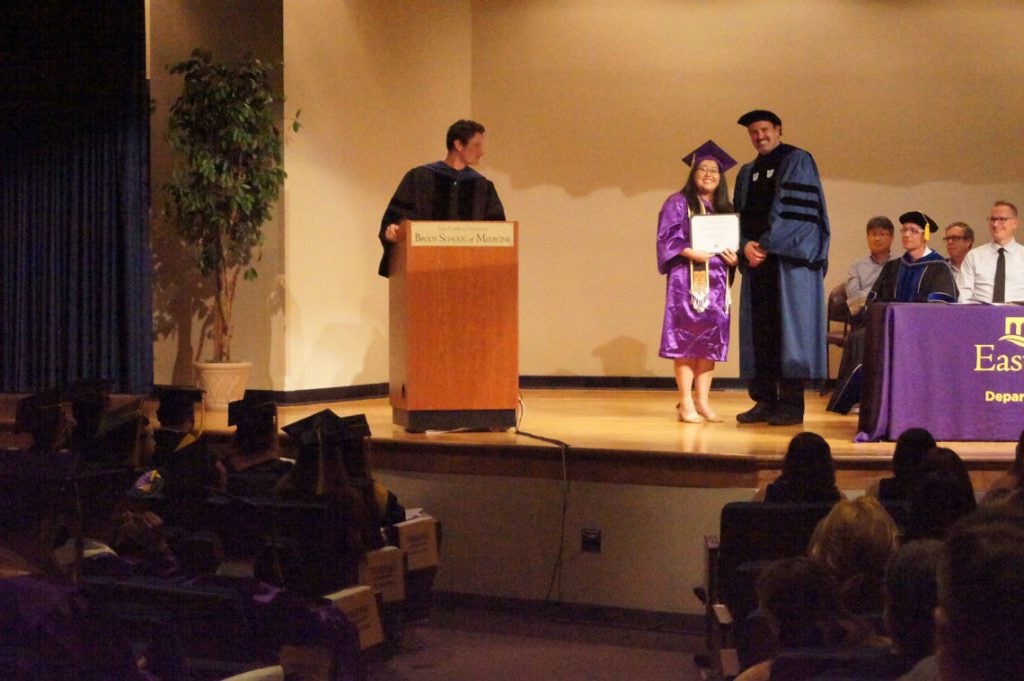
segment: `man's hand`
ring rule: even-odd
[[[760,248],[758,242],[750,241],[744,246],[744,255],[750,267],[757,267],[764,261],[767,255],[767,252]]]
[[[393,223],[388,225],[385,231],[385,239],[389,242],[393,243],[397,243],[399,239],[399,225]]]

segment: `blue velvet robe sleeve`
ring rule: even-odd
[[[759,241],[762,249],[788,259],[811,265],[825,266],[829,249],[830,227],[818,171],[812,156],[803,150],[797,149],[787,156],[780,169],[775,200],[772,205],[770,219],[771,228]]]

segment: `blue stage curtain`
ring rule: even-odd
[[[152,382],[151,251],[149,241],[149,100],[145,66],[144,0],[7,0],[0,11],[0,302],[0,392],[27,391],[66,384],[79,377],[110,379],[116,390],[140,391]]]

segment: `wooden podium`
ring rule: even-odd
[[[505,429],[514,427],[518,400],[518,223],[511,222],[402,221],[399,241],[390,254],[390,351],[389,394],[394,422],[410,431],[466,429]]]

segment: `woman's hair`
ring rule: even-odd
[[[1018,477],[1018,485],[1019,487],[1024,480],[1024,430],[1022,430],[1018,440],[1015,452],[1015,458],[1011,470]]]
[[[730,213],[734,211],[734,207],[729,198],[728,184],[725,175],[721,172],[719,183],[714,191],[712,199],[712,208],[715,213]],[[695,161],[689,172],[686,183],[681,191],[686,200],[688,205],[695,214],[699,212],[700,200],[697,189],[695,179],[698,163]]]
[[[937,569],[942,549],[942,542],[935,540],[909,541],[897,550],[891,557],[886,567],[884,579],[885,589],[885,621],[897,652],[915,661],[934,653],[935,641],[934,610],[937,604]]]
[[[863,495],[855,500],[840,500],[815,528],[808,546],[808,556],[825,569],[835,578],[844,594],[844,601],[851,612],[881,612],[881,587],[885,566],[898,543],[899,529],[889,514],[876,498]]]
[[[907,527],[907,537],[913,539],[933,538],[942,539],[948,530],[957,520],[975,510],[977,503],[969,473],[961,458],[951,448],[933,447],[926,454],[921,464],[920,476],[908,496],[909,508]]]
[[[793,437],[789,444],[784,460],[780,480],[787,488],[789,502],[807,502],[830,501],[838,499],[839,495],[835,482],[835,468],[829,444],[818,434],[811,432],[802,432]]]
[[[920,464],[929,450],[936,446],[934,438],[928,430],[921,428],[911,428],[898,435],[892,460],[894,475],[897,481],[904,486],[910,485],[919,473]]]
[[[842,609],[838,599],[836,583],[824,568],[805,557],[793,557],[776,561],[764,569],[758,577],[756,588],[760,608],[767,614],[775,628],[778,645],[785,648],[837,645],[843,642],[843,630],[840,624]]]

